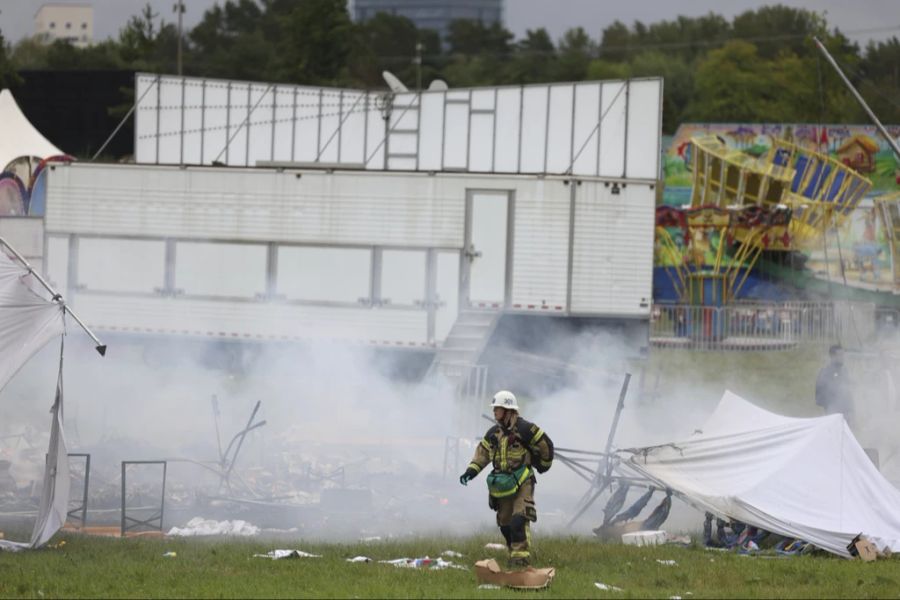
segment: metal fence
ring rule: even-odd
[[[874,316],[874,306],[863,303],[835,302],[798,302],[764,303],[737,302],[726,306],[716,307],[670,304],[655,304],[651,311],[650,342],[655,347],[680,347],[701,350],[758,350],[787,348],[802,344],[826,344],[840,341],[844,332],[850,328],[865,335],[872,329],[868,325]]]

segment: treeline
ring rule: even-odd
[[[435,31],[418,29],[406,18],[381,13],[365,23],[353,23],[344,0],[229,0],[205,12],[200,24],[182,34],[183,70],[185,75],[306,84],[383,88],[382,70],[391,70],[411,89],[441,77],[453,87],[651,76],[665,77],[664,128],[669,133],[684,121],[864,122],[867,118],[813,45],[812,36],[821,38],[884,122],[900,123],[900,40],[896,37],[861,48],[816,12],[777,5],[747,11],[730,21],[717,14],[645,24],[613,22],[595,40],[589,24],[571,29],[555,42],[544,28],[529,30],[521,40],[501,26],[463,20],[452,23],[448,37],[443,42]],[[49,45],[33,38],[0,46],[0,84],[14,86],[22,70],[128,69],[175,74],[179,33],[174,25],[148,7],[131,19],[117,37],[80,50],[60,41]]]

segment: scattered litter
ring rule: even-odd
[[[444,560],[440,557],[433,559],[427,556],[422,558],[402,558],[390,560],[382,560],[377,562],[384,564],[389,564],[397,567],[406,568],[429,568],[435,570],[450,568],[465,570],[467,568],[449,561]]]
[[[477,585],[477,589],[484,590],[497,590],[502,589],[502,587],[498,585],[494,584],[482,584],[478,586]]]
[[[174,551],[168,551],[164,553],[161,555],[164,557],[177,557],[177,553]]]
[[[497,543],[487,543],[484,547],[485,549],[494,550],[507,550],[507,546],[503,544]]]
[[[319,558],[322,556],[320,555],[308,553],[300,550],[276,549],[264,554],[254,554],[253,557],[266,558],[274,560],[289,558]]]
[[[260,528],[253,525],[242,520],[227,521],[218,521],[210,519],[205,519],[201,517],[195,517],[188,522],[184,528],[173,527],[169,531],[167,535],[172,536],[187,537],[220,535],[247,536],[252,536],[256,535],[260,532]]]
[[[370,536],[368,537],[359,538],[361,539],[359,541],[363,543],[368,543],[380,541],[382,540],[382,536]]]
[[[682,600],[682,597],[680,596],[671,596],[670,595],[669,600]]]
[[[63,548],[66,544],[66,540],[62,540],[55,544],[50,544],[49,543],[48,548],[55,549],[59,549]]]
[[[656,562],[662,565],[671,566],[677,566],[677,562],[674,560],[669,559],[667,560],[660,559],[656,559]]]
[[[691,536],[687,535],[680,535],[676,536],[672,536],[667,538],[667,544],[672,544],[686,546],[690,546],[692,542]]]
[[[373,562],[373,559],[365,556],[358,556],[346,559],[347,562],[356,563],[366,563]]]
[[[495,584],[517,589],[528,589],[535,590],[547,587],[551,582],[555,574],[555,568],[547,568],[537,569],[530,567],[518,571],[508,572],[502,571],[496,560],[492,559],[486,559],[475,562],[476,577],[480,583]]]
[[[455,558],[460,558],[464,556],[462,553],[452,550],[446,550],[441,553],[441,556],[443,556]]]
[[[595,582],[595,587],[600,590],[605,591],[609,591],[620,592],[624,590],[616,586],[610,585],[600,582]]]

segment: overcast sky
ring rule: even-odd
[[[618,19],[630,25],[636,20],[648,23],[674,18],[679,15],[698,16],[712,11],[729,18],[744,11],[762,6],[767,3],[749,0],[630,0],[624,1],[602,0],[505,0],[505,24],[519,39],[527,29],[546,27],[555,40],[571,27],[582,26],[597,40],[604,27]],[[867,40],[900,36],[900,0],[781,0],[781,4],[825,12],[830,25],[838,27],[850,37],[864,45]],[[116,35],[131,16],[139,13],[148,0],[55,0],[60,4],[93,4],[95,40],[100,40]],[[46,0],[0,0],[0,29],[8,41],[13,42],[34,33],[34,14]],[[185,27],[190,28],[198,23],[204,11],[223,0],[184,0],[186,6]],[[155,11],[167,21],[174,23],[173,0],[149,0]]]

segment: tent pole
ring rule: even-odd
[[[94,342],[96,344],[95,348],[101,356],[105,356],[107,346],[100,341],[97,337],[83,322],[77,315],[64,301],[63,297],[46,282],[43,278],[28,262],[19,252],[4,239],[0,236],[0,244],[11,252],[14,256],[43,287],[52,295],[52,299],[60,304],[64,311],[68,313]]]

